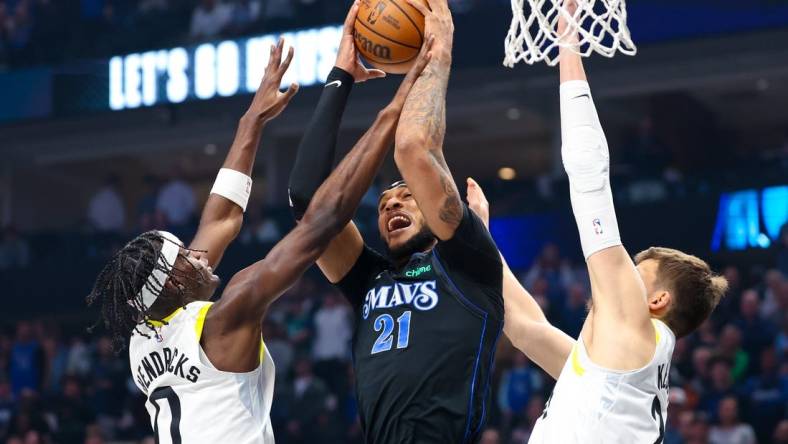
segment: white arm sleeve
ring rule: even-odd
[[[573,211],[579,231],[583,251],[586,259],[598,251],[621,244],[609,179],[609,155],[607,142],[599,120],[588,83],[584,81],[570,81],[560,84],[562,138],[562,160],[570,182],[570,194]]]

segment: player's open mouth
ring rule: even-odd
[[[387,226],[388,232],[391,234],[408,228],[412,223],[409,217],[404,213],[395,213],[388,219]]]

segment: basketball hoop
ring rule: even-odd
[[[528,64],[544,61],[551,66],[555,66],[559,60],[559,48],[566,47],[585,57],[595,52],[607,57],[613,57],[617,51],[627,55],[636,55],[637,49],[631,38],[627,23],[626,0],[576,0],[577,8],[573,15],[563,6],[564,0],[511,0],[513,19],[505,41],[505,66],[512,67],[518,62],[523,61]],[[559,35],[557,28],[559,17],[564,17],[567,21],[567,31]],[[578,42],[570,44],[565,43],[569,33],[577,30]],[[526,3],[529,10],[527,17],[523,8]]]

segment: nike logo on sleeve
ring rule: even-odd
[[[342,83],[342,81],[338,80],[336,80],[326,84],[324,87],[326,88],[330,86],[336,86],[337,88],[341,87]]]

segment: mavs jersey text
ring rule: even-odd
[[[530,439],[529,444],[578,443],[603,443],[608,444],[663,443],[668,402],[668,376],[675,340],[673,332],[661,321],[653,320],[657,345],[652,360],[643,368],[632,371],[612,371],[594,365],[588,356],[581,334],[564,366],[543,414],[537,421]]]
[[[269,417],[274,387],[274,365],[263,344],[261,344],[261,362],[257,369],[247,373],[234,373],[219,371],[208,360],[200,345],[203,324],[212,302],[193,302],[168,317],[166,323],[157,325],[156,334],[148,338],[136,332],[132,335],[129,351],[132,376],[137,386],[147,397],[146,407],[149,413],[157,444],[174,443],[273,443],[274,439]]]
[[[438,242],[433,250],[412,255],[405,266],[399,269],[366,246],[352,269],[338,285],[355,308],[356,321],[353,343],[353,356],[360,413],[365,443],[455,443],[476,442],[489,411],[490,380],[496,342],[503,327],[502,263],[496,246],[480,219],[466,207],[462,221],[451,240]]]

